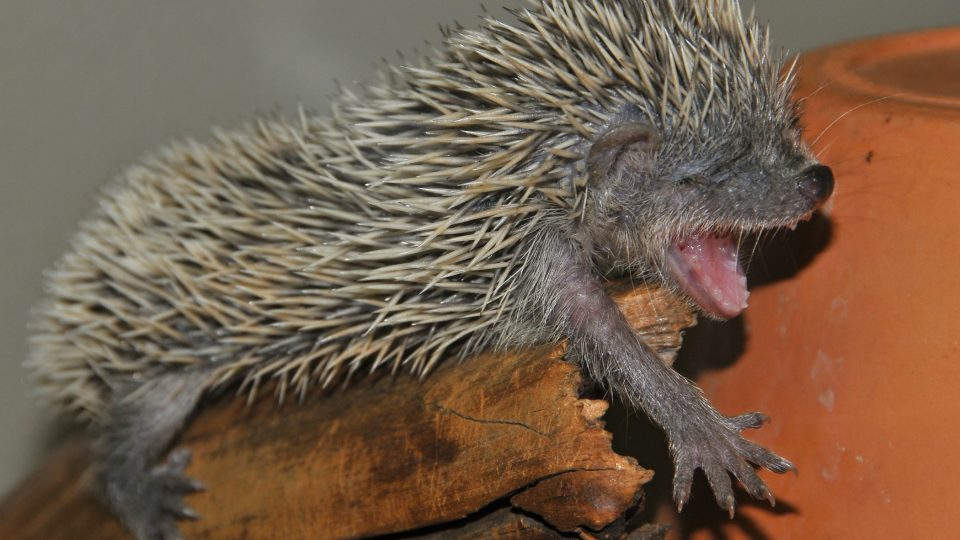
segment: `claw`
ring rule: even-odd
[[[775,500],[770,490],[757,473],[752,467],[742,461],[737,468],[733,471],[734,475],[752,497],[765,500],[770,503],[771,507],[775,506]]]
[[[742,456],[748,461],[768,470],[778,473],[784,473],[790,471],[797,472],[796,468],[791,462],[767,449],[748,441],[744,441],[747,446],[742,452]]]
[[[722,508],[726,509],[732,518],[734,514],[735,499],[732,488],[731,480],[726,468],[719,466],[707,466],[703,468],[708,481],[718,503]]]
[[[677,490],[675,488],[674,498],[677,506],[678,512],[682,512],[683,509],[686,505],[689,500],[690,488],[688,485],[684,493],[677,493]]]
[[[187,493],[196,493],[206,491],[207,489],[206,485],[202,482],[198,480],[191,478],[186,478]]]
[[[181,505],[175,508],[168,508],[169,511],[177,517],[181,519],[199,520],[201,516],[194,510],[192,508],[185,505]]]
[[[767,469],[777,473],[784,473],[791,471],[797,473],[796,467],[789,461],[765,449],[763,449],[766,455],[764,460],[757,462],[758,464]]]
[[[693,479],[693,468],[677,465],[674,480],[674,499],[677,505],[678,512],[682,512],[683,508],[689,500],[690,493]]]
[[[764,424],[770,421],[770,418],[765,414],[758,412],[753,412],[731,418],[731,420],[739,430],[750,429],[758,429]]]
[[[166,465],[168,468],[182,473],[191,462],[192,458],[192,451],[187,448],[178,448],[171,452],[167,460]]]
[[[158,483],[171,493],[184,494],[189,494],[204,491],[205,487],[202,483],[196,480],[182,476],[181,474],[166,472],[154,473]]]

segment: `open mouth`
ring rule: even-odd
[[[693,234],[674,242],[668,250],[667,259],[668,270],[684,292],[694,300],[707,314],[727,319],[737,316],[746,308],[749,295],[746,276],[740,263],[738,253],[738,245],[731,236],[723,236],[712,233]]]

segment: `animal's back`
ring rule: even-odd
[[[252,388],[275,378],[282,393],[336,380],[358,369],[401,364],[421,373],[448,352],[475,350],[493,341],[492,322],[510,309],[509,294],[519,233],[535,202],[520,203],[502,186],[447,178],[411,184],[394,174],[395,166],[364,148],[360,135],[349,127],[305,118],[298,125],[267,121],[242,131],[218,135],[213,143],[177,145],[127,172],[104,193],[97,211],[81,228],[68,252],[48,277],[48,298],[38,311],[30,365],[47,397],[78,416],[95,421],[101,416],[113,390],[133,378],[147,379],[172,370],[213,369],[215,384],[240,382]]]

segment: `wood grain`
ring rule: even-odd
[[[561,532],[603,531],[637,503],[653,472],[611,451],[611,436],[600,421],[608,402],[582,398],[579,370],[562,359],[563,346],[551,346],[504,355],[489,355],[442,367],[422,381],[400,374],[362,381],[325,397],[279,406],[267,396],[250,405],[230,395],[207,405],[191,423],[179,443],[195,452],[189,474],[205,483],[209,489],[188,499],[203,519],[182,524],[186,538],[344,538],[406,533],[401,537],[483,537],[554,538]],[[0,538],[125,538],[125,534],[91,494],[88,452],[81,443],[64,449],[0,505]],[[669,361],[679,345],[681,331],[695,322],[688,308],[662,290],[639,288],[617,293],[618,301],[636,328]]]

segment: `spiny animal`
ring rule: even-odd
[[[769,48],[766,28],[742,14],[735,0],[533,0],[509,22],[487,18],[479,30],[447,30],[440,48],[411,65],[388,67],[377,82],[337,98],[328,117],[301,114],[297,122],[261,121],[241,131],[217,134],[212,143],[176,145],[128,171],[104,193],[97,212],[83,224],[70,249],[49,276],[49,298],[39,310],[29,365],[44,393],[67,412],[90,422],[100,434],[101,478],[108,501],[139,538],[176,537],[176,519],[193,515],[181,497],[200,486],[182,475],[190,454],[180,450],[158,465],[191,411],[212,390],[234,386],[254,393],[261,384],[274,381],[281,395],[342,381],[360,370],[405,370],[422,375],[442,360],[567,338],[570,358],[610,392],[643,412],[666,431],[675,467],[674,496],[680,508],[687,502],[695,468],[703,469],[721,507],[735,509],[730,473],[755,497],[774,500],[753,466],[783,473],[792,463],[740,436],[764,422],[759,412],[727,418],[712,407],[694,385],[668,367],[638,338],[603,288],[605,280],[624,275],[668,285],[710,317],[735,317],[747,304],[746,280],[737,259],[741,238],[762,230],[795,224],[828,199],[834,185],[830,169],[817,163],[801,141],[790,72]]]

